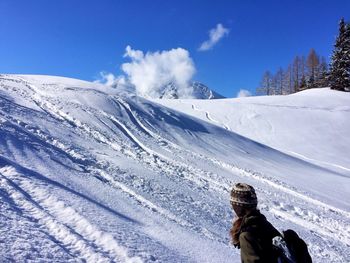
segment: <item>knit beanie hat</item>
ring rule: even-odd
[[[256,207],[258,202],[257,201],[257,197],[255,191],[253,187],[247,184],[243,183],[238,183],[233,186],[233,187],[231,191],[231,200],[230,198],[231,204],[232,204],[245,207]]]

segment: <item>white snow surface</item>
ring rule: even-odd
[[[0,76],[0,262],[240,262],[239,250],[230,245],[229,232],[234,216],[230,208],[229,193],[232,185],[237,182],[247,182],[256,188],[260,210],[280,230],[291,228],[297,231],[308,245],[314,262],[350,262],[350,256],[350,109],[350,94],[323,89],[315,89],[288,96],[258,97],[212,100],[148,100],[99,84],[59,77],[28,75],[4,75]]]

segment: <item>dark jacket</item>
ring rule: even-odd
[[[257,209],[243,218],[240,231],[239,238],[241,253],[241,257],[242,263],[273,263],[277,261],[277,258],[275,252],[272,248],[272,238],[281,234],[267,221],[265,216],[261,214]]]

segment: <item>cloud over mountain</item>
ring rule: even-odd
[[[131,62],[123,63],[121,67],[122,71],[126,74],[127,81],[134,85],[138,94],[147,97],[159,97],[162,87],[170,83],[174,83],[178,88],[178,92],[181,97],[189,97],[192,91],[189,84],[193,76],[196,71],[194,63],[188,51],[182,48],[175,48],[175,49],[144,53],[143,51],[133,49],[127,45],[124,57],[130,59]]]

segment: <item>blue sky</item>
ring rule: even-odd
[[[312,47],[321,55],[329,58],[338,28],[338,21],[342,17],[350,21],[350,1],[325,0],[311,1],[221,1],[199,1],[131,0],[119,1],[105,0],[93,1],[63,0],[57,1],[35,0],[0,0],[0,73],[44,74],[65,76],[89,80],[98,79],[100,71],[111,72],[116,75],[122,74],[120,66],[128,60],[123,57],[127,45],[138,50],[155,52],[180,47],[187,50],[194,62],[196,69],[194,79],[202,82],[227,97],[234,97],[240,89],[255,90],[265,70],[275,71],[280,66],[284,67],[297,55],[307,55]],[[219,22],[230,31],[212,49],[205,51],[198,51],[200,44],[209,38],[208,31],[214,28]]]

